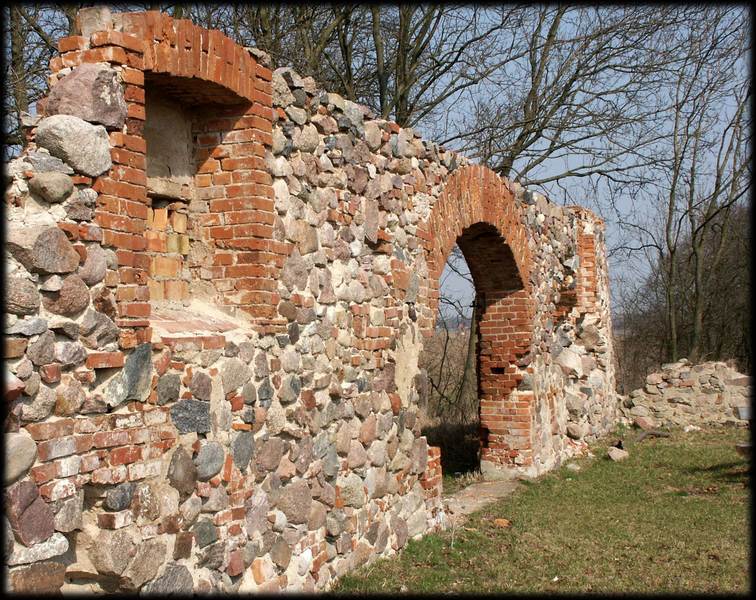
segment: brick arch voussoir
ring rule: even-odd
[[[530,294],[530,270],[531,260],[528,244],[528,237],[521,214],[521,210],[506,182],[494,172],[486,167],[478,165],[470,165],[456,170],[447,180],[444,190],[432,209],[427,228],[430,234],[425,241],[426,259],[428,265],[431,289],[436,289],[447,258],[463,231],[476,223],[485,223],[493,225],[511,249],[525,293]],[[436,309],[437,298],[433,295],[430,300],[432,310]]]
[[[190,19],[176,19],[158,11],[125,14],[124,31],[144,40],[144,71],[211,82],[224,87],[243,99],[269,106],[270,102],[272,71],[258,63],[248,51],[218,30],[209,30],[196,25]]]

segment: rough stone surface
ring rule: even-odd
[[[54,357],[55,361],[61,364],[64,368],[76,366],[82,363],[86,360],[86,352],[83,346],[77,342],[56,342],[54,346]]]
[[[202,548],[217,540],[217,530],[210,520],[199,520],[193,528],[197,545]]]
[[[55,511],[54,524],[55,530],[61,532],[68,533],[81,528],[82,524],[84,494],[83,490],[75,495],[55,502],[54,513]]]
[[[6,295],[6,309],[8,313],[19,315],[32,315],[36,313],[40,305],[40,295],[35,284],[25,279],[14,277],[9,277],[6,281],[7,290]]]
[[[270,552],[271,558],[275,564],[284,569],[288,566],[291,559],[291,547],[287,544],[283,538],[279,537],[273,545]]]
[[[180,376],[176,373],[167,373],[159,378],[156,388],[158,399],[158,404],[161,405],[177,400],[179,396],[180,388]]]
[[[720,362],[707,362],[692,366],[686,358],[679,361],[662,366],[662,371],[647,375],[645,388],[635,389],[626,397],[621,399],[620,409],[626,423],[635,423],[640,429],[652,429],[660,427],[683,427],[687,425],[700,426],[704,424],[744,423],[738,407],[750,407],[751,379],[743,376],[727,364]]]
[[[221,511],[228,507],[228,495],[223,487],[217,487],[212,489],[209,496],[201,508],[201,512],[206,513],[216,513]]]
[[[55,204],[62,202],[72,194],[73,190],[73,184],[71,178],[63,173],[54,172],[38,173],[29,180],[29,190],[47,202]]]
[[[105,6],[94,6],[79,10],[76,15],[75,24],[83,37],[88,38],[94,33],[101,31],[106,31],[112,28],[113,24],[113,15],[109,7]]]
[[[87,310],[84,315],[79,327],[79,331],[72,331],[73,337],[78,337],[79,332],[82,334],[81,341],[90,348],[99,348],[118,340],[120,330],[115,324],[113,320],[101,312],[94,310]],[[64,323],[60,327],[65,330],[72,325],[69,323]]]
[[[51,415],[56,402],[56,394],[54,390],[44,385],[38,384],[38,390],[34,396],[33,400],[26,402],[22,405],[21,416],[24,421],[39,421],[44,419]],[[29,383],[27,380],[27,391],[29,391]]]
[[[195,398],[209,402],[212,390],[212,380],[206,373],[198,371],[193,376],[189,388]]]
[[[341,481],[341,496],[345,505],[358,508],[364,505],[366,499],[363,480],[357,475],[352,472]]]
[[[174,453],[170,462],[167,477],[171,485],[179,491],[182,496],[189,496],[194,490],[197,479],[197,469],[189,453],[183,446],[179,446]]]
[[[115,70],[103,64],[89,64],[85,63],[58,81],[46,99],[45,110],[46,115],[64,114],[75,116],[92,123],[98,123],[108,128],[120,129],[125,122],[127,108],[122,89]]]
[[[48,150],[52,156],[58,157],[69,165],[76,171],[85,175],[93,177],[99,176],[112,166],[108,136],[104,127],[90,124],[78,117],[69,115],[53,115],[42,120],[39,124],[36,131],[36,141],[38,145]]]
[[[53,514],[49,506],[39,495],[37,488],[32,482],[25,480],[14,485],[6,491],[6,503],[7,515],[16,539],[25,546],[29,547],[44,541],[54,534],[54,523]]]
[[[279,399],[282,404],[289,404],[295,401],[298,397],[301,390],[301,385],[299,377],[295,375],[289,375],[283,381],[278,395]]]
[[[61,533],[55,533],[45,540],[30,547],[16,546],[7,560],[7,564],[10,566],[22,564],[37,563],[63,554],[67,551],[69,546],[68,541]]]
[[[83,280],[77,275],[69,275],[63,279],[61,288],[58,292],[50,295],[45,295],[42,300],[44,307],[49,311],[56,314],[66,316],[75,316],[82,312],[89,304],[90,299],[89,295],[89,291]]]
[[[36,367],[53,362],[54,358],[54,341],[55,337],[53,332],[47,331],[29,344],[26,351],[26,355]]]
[[[281,277],[284,284],[288,289],[304,289],[307,284],[307,280],[309,273],[307,266],[301,257],[298,251],[295,250],[293,254],[288,258],[281,273]]]
[[[298,481],[285,486],[282,490],[281,496],[277,504],[277,508],[285,514],[289,522],[296,524],[306,523],[309,517],[312,500],[312,495],[308,485],[305,481]]]
[[[191,595],[193,591],[193,578],[188,568],[182,564],[172,562],[166,564],[162,573],[144,586],[140,591],[140,595],[164,595],[168,596],[173,595],[180,596]]]
[[[247,467],[255,451],[255,443],[253,434],[248,431],[240,431],[235,435],[231,445],[231,451],[235,465],[243,472]]]
[[[67,377],[55,390],[55,401],[54,414],[61,416],[71,416],[77,414],[86,400],[86,393],[82,385],[78,380]]]
[[[12,227],[8,232],[7,246],[12,255],[29,270],[44,273],[70,273],[78,267],[80,258],[63,231],[56,227],[33,226],[35,227]]]
[[[181,433],[197,432],[198,433],[205,433],[210,431],[210,411],[209,403],[203,401],[193,400],[181,400],[174,405],[170,411],[172,422]]]
[[[23,391],[27,389],[27,384],[15,375],[6,371],[5,378],[5,386],[4,395],[7,402],[11,403],[15,401]],[[26,379],[31,379],[31,373],[30,376]]]
[[[240,360],[236,358],[230,358],[223,366],[221,370],[221,376],[224,393],[235,390],[245,384],[251,378],[251,372],[247,366]]]
[[[113,530],[101,530],[99,534],[89,550],[89,557],[93,565],[101,575],[119,575],[123,573],[129,563],[136,553],[136,545],[129,532],[125,529]]]
[[[215,442],[209,442],[203,445],[194,460],[197,471],[197,478],[201,481],[206,481],[219,472],[223,465],[225,454],[223,447],[219,444]]]
[[[617,462],[627,459],[629,457],[629,453],[625,450],[614,447],[610,447],[608,450],[608,456],[612,461]]]
[[[99,245],[93,245],[88,248],[87,257],[83,264],[80,268],[78,272],[79,277],[89,286],[95,285],[104,279],[107,268],[107,258],[105,253]]]
[[[582,438],[584,433],[582,426],[574,423],[568,423],[566,430],[568,436],[573,439],[578,440]]]
[[[38,173],[47,172],[58,172],[68,174],[74,174],[73,169],[58,158],[50,155],[47,151],[31,151],[24,158],[30,165],[34,171]]]
[[[44,561],[10,571],[8,575],[9,590],[16,594],[44,595],[59,594],[62,586],[65,582],[66,565],[58,561]]]
[[[279,438],[271,438],[263,443],[256,454],[256,463],[265,471],[269,471],[277,468],[283,456],[285,450],[284,441]]]
[[[184,521],[184,526],[187,527],[194,523],[201,512],[202,503],[199,497],[195,495],[191,495],[180,507],[180,511]]]
[[[6,486],[16,481],[25,474],[34,463],[37,455],[37,447],[35,442],[26,431],[22,430],[20,432],[14,433],[5,433],[4,483]]]
[[[154,578],[165,558],[166,548],[166,544],[162,540],[154,539],[150,539],[140,543],[137,548],[134,558],[129,565],[123,572],[120,582],[122,587],[126,590],[136,591],[146,582]]]
[[[204,551],[200,553],[198,564],[208,569],[220,569],[223,563],[225,555],[225,545],[222,541],[211,545],[204,549]]]
[[[145,400],[150,390],[152,375],[151,352],[151,344],[140,344],[128,357],[125,361],[123,369],[108,383],[104,394],[105,402],[111,406],[117,406],[127,400]]]
[[[107,510],[116,512],[124,510],[130,506],[134,493],[135,485],[131,482],[125,482],[108,491],[106,495],[104,505]]]

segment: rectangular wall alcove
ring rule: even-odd
[[[181,302],[189,299],[191,278],[186,259],[190,249],[188,207],[193,197],[195,164],[191,111],[174,100],[166,93],[161,93],[148,87],[146,92],[144,136],[147,150],[146,159],[147,194],[150,202],[145,233],[147,253],[150,257],[148,284],[152,305],[168,302]]]

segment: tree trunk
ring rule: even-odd
[[[28,112],[29,106],[28,90],[26,85],[24,57],[25,33],[23,28],[23,18],[18,7],[10,7],[11,67],[11,83],[17,122],[17,139],[8,139],[10,144],[25,145],[21,120],[21,112]]]
[[[455,402],[458,406],[463,397],[468,382],[470,378],[470,374],[474,369],[474,362],[477,358],[476,345],[477,347],[477,311],[474,303],[471,318],[467,352],[466,358],[461,379],[456,396]]]
[[[669,257],[670,263],[668,271],[668,279],[665,292],[668,329],[668,338],[667,342],[668,350],[668,360],[674,363],[677,359],[678,349],[677,314],[677,305],[675,295],[676,265],[675,261],[677,257],[673,254]]]

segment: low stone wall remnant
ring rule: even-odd
[[[691,425],[723,424],[744,425],[750,410],[751,383],[749,376],[740,373],[726,363],[713,361],[692,365],[686,358],[676,362],[663,365],[661,371],[649,374],[644,387],[634,390],[622,400],[622,413],[625,420],[645,429]]]

